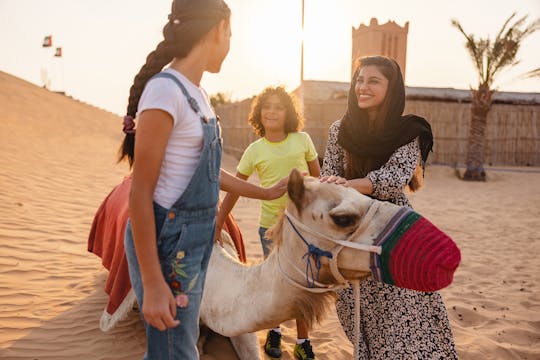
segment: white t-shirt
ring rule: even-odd
[[[174,121],[173,129],[169,138],[154,194],[154,201],[166,208],[170,208],[183,193],[190,181],[199,163],[202,150],[204,144],[202,126],[200,118],[189,105],[186,97],[178,86],[172,79],[164,78],[154,78],[147,83],[139,101],[138,114],[150,109],[159,109],[165,111],[171,115]],[[216,117],[210,104],[208,96],[204,90],[191,82],[178,71],[169,68],[164,71],[174,75],[178,78],[190,94],[197,102],[202,113],[209,118]]]

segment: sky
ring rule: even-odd
[[[52,90],[64,91],[75,98],[118,114],[124,114],[130,87],[135,76],[148,55],[162,39],[162,28],[170,11],[171,0],[0,0],[0,70],[41,86],[46,74]],[[376,17],[381,24],[391,20],[402,26],[409,21],[406,73],[406,86],[467,88],[477,85],[477,76],[465,47],[463,35],[451,25],[451,19],[456,18],[468,33],[493,39],[505,20],[515,11],[520,16],[529,15],[529,21],[540,17],[540,0],[380,0],[376,1],[346,0],[305,0],[304,52],[304,80],[350,81],[351,29]],[[285,85],[288,90],[294,90],[300,83],[301,13],[301,0],[226,0],[232,11],[232,28],[231,49],[219,74],[204,74],[202,85],[210,95],[222,91],[236,101],[254,95],[269,85]],[[525,39],[518,54],[521,61],[515,68],[501,73],[494,85],[500,91],[540,92],[540,79],[523,79],[522,74],[540,67],[540,31]],[[53,35],[53,48],[41,48],[45,35]],[[63,56],[58,59],[53,56],[55,47],[62,47]]]

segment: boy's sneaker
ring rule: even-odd
[[[282,354],[281,347],[281,334],[275,331],[271,330],[270,330],[267,335],[266,341],[264,346],[264,350],[266,354],[273,358],[280,358]]]
[[[309,340],[305,340],[302,344],[296,344],[294,348],[294,355],[295,359],[302,360],[311,360],[315,359],[315,356],[312,350],[312,347]]]

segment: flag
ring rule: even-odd
[[[57,47],[54,55],[56,57],[62,57],[62,49],[61,47]]]
[[[52,35],[47,35],[49,36],[45,36],[43,40],[42,47],[51,47],[52,45]]]

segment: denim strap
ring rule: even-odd
[[[192,109],[203,121],[208,122],[207,116],[203,115],[197,102],[189,93],[185,87],[179,79],[175,75],[165,72],[160,72],[152,77],[151,79],[158,78],[168,78],[174,81],[178,86],[187,99],[189,104]]]

